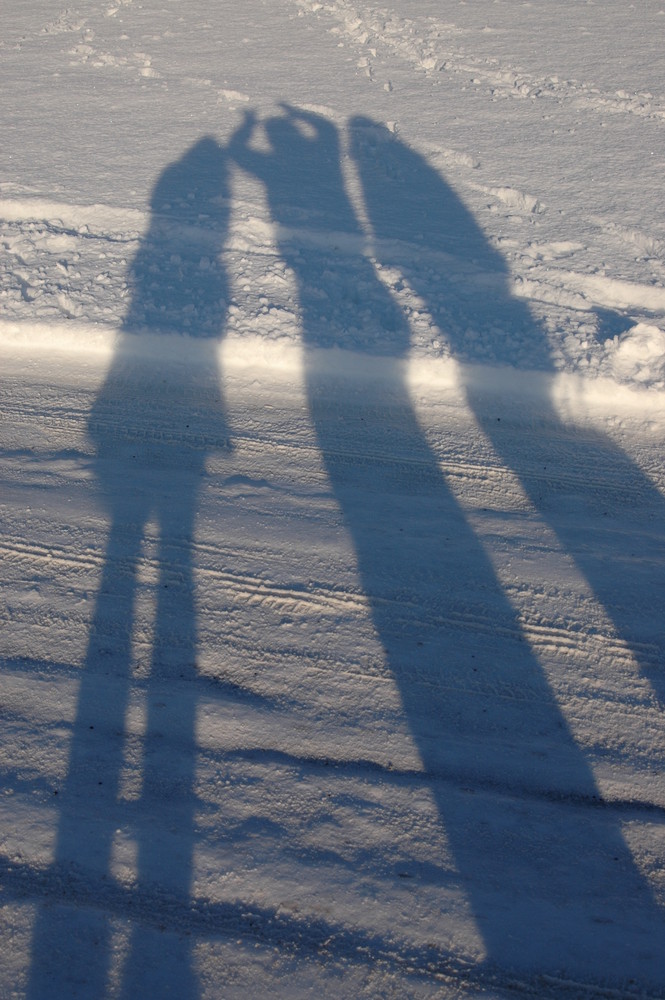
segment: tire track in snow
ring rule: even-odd
[[[70,441],[75,434],[75,446],[51,453],[23,451],[20,456],[20,468],[11,474],[11,456],[5,451],[5,471],[14,477],[29,476],[32,468],[73,476],[77,465],[87,467],[93,455],[92,448],[87,446],[80,433],[91,428],[120,445],[139,441],[143,444],[165,445],[182,450],[208,448],[224,453],[228,450],[229,439],[211,434],[189,433],[187,428],[174,429],[167,413],[149,429],[143,429],[141,434],[125,432],[110,420],[87,423],[88,406],[76,393],[64,400],[59,387],[53,399],[47,399],[48,386],[43,387],[44,394],[36,405],[27,399],[16,402],[8,391],[3,400],[3,411],[15,429],[26,428],[22,440],[30,439],[29,427],[38,427],[49,441],[60,439]],[[446,454],[446,442],[433,442],[433,448],[438,452],[441,470],[448,482],[465,484],[466,503],[472,507],[521,510],[524,514],[534,512],[517,482],[500,462],[496,454],[485,448],[476,460],[465,460]],[[320,467],[319,450],[314,441],[294,436],[292,425],[281,434],[261,426],[255,432],[238,422],[232,430],[233,451],[242,453],[252,468],[264,457],[267,449],[280,457],[280,463],[307,470],[308,479],[324,488],[328,478]],[[604,498],[638,499],[641,495],[640,484],[614,480],[611,469],[601,471],[602,465],[592,469],[565,467],[532,468],[534,460],[526,449],[523,458],[523,469],[528,469],[530,481],[540,482],[559,492],[583,490],[589,496],[601,491]],[[332,453],[353,467],[380,466],[387,469],[411,469],[417,482],[419,470],[427,471],[427,463],[416,456],[385,451],[358,451],[347,444]],[[217,463],[213,454],[206,486],[220,496],[226,487],[224,481],[216,471]],[[567,435],[550,432],[551,450],[556,453],[558,439],[567,447],[572,429],[564,425]],[[251,503],[251,491],[244,501]],[[655,484],[663,491],[665,483]],[[123,404],[118,400],[119,413]]]
[[[434,628],[488,636],[524,637],[538,654],[561,658],[571,653],[612,662],[625,667],[634,666],[636,653],[640,654],[641,661],[659,665],[660,652],[656,644],[636,643],[629,645],[609,631],[600,631],[597,625],[577,623],[573,630],[569,622],[558,624],[530,620],[526,613],[522,613],[519,630],[498,626],[491,615],[460,611],[423,616],[421,607],[402,596],[395,598],[373,596],[371,600],[361,592],[302,581],[295,586],[274,583],[255,575],[220,570],[217,566],[229,560],[231,550],[210,544],[196,543],[192,552],[196,575],[205,585],[207,593],[224,594],[228,606],[258,605],[276,612],[335,619],[341,615],[361,619],[367,616],[371,604],[380,604],[401,618],[407,613],[410,626],[421,631]],[[116,568],[115,575],[122,577],[124,562],[94,551],[76,552],[61,546],[32,544],[5,537],[0,544],[0,557],[6,565],[24,568],[24,573],[42,579],[59,576],[76,579],[81,570],[100,575],[107,557]],[[141,580],[144,587],[156,584],[159,575],[177,567],[181,562],[176,558],[166,566],[162,560],[145,554],[141,561]],[[521,593],[520,597],[525,606],[537,607],[535,596]],[[503,691],[503,697],[524,697],[507,688]],[[123,573],[130,578],[134,569],[128,564]],[[363,675],[365,669],[357,666],[351,672]],[[214,611],[213,607],[204,603],[201,611]],[[172,542],[169,549],[178,552],[178,543]],[[191,551],[191,547],[183,543],[182,552]],[[155,539],[145,539],[154,545]]]
[[[650,822],[665,826],[665,804],[638,793],[621,797],[616,786],[594,794],[520,780],[520,774],[497,776],[464,766],[464,753],[430,768],[394,764],[386,758],[385,748],[365,747],[365,756],[346,752],[344,743],[323,740],[323,748],[318,742],[279,726],[274,717],[285,717],[294,707],[282,698],[258,694],[240,682],[232,683],[204,672],[197,678],[198,698],[207,710],[200,718],[196,746],[183,748],[183,752],[195,754],[201,769],[217,770],[235,761],[323,774],[334,779],[352,778],[365,782],[377,777],[383,782],[401,788],[429,788],[434,781],[460,790],[489,793],[495,797],[563,805],[571,809],[600,810],[624,814],[622,821]],[[4,662],[1,658],[3,675],[0,693],[3,715],[22,752],[15,757],[12,772],[6,772],[5,786],[14,794],[45,790],[50,794],[64,776],[57,755],[41,765],[38,779],[29,750],[40,742],[36,739],[27,745],[19,730],[32,727],[37,718],[42,732],[62,737],[70,731],[66,714],[73,709],[79,667],[23,658]],[[163,698],[178,701],[188,693],[192,682],[164,676],[150,681],[137,677],[132,682],[133,698],[149,692],[153,702]],[[129,714],[122,738],[139,747],[144,737],[142,713]],[[233,725],[223,713],[224,728],[221,736],[216,707],[233,714]],[[473,746],[474,736],[457,736],[458,746]],[[123,803],[125,821],[132,822],[132,802]],[[307,668],[308,677],[328,671],[311,663]],[[438,683],[439,690],[461,692],[459,687]],[[35,695],[36,684],[40,687],[38,699]],[[373,677],[373,683],[388,678]],[[255,724],[246,724],[249,715]]]
[[[270,908],[251,900],[212,902],[205,898],[182,898],[156,887],[135,887],[107,877],[101,879],[76,866],[34,866],[20,858],[8,858],[0,856],[0,874],[8,898],[18,900],[57,900],[76,907],[97,910],[158,930],[196,935],[197,941],[243,937],[261,946],[273,948],[296,956],[305,955],[319,962],[357,963],[435,983],[439,989],[451,989],[458,995],[487,996],[537,998],[544,1000],[572,1000],[579,997],[600,1000],[630,1000],[635,996],[633,989],[604,988],[601,984],[547,975],[537,975],[530,979],[516,975],[512,970],[464,961],[434,943],[418,946],[357,927],[331,923],[319,916],[290,914],[284,907]],[[640,989],[640,997],[647,1000],[661,995],[648,989]]]

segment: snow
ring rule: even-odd
[[[41,1000],[160,997],[200,1000],[253,996],[416,997],[656,997],[665,995],[664,579],[665,225],[660,210],[665,147],[665,11],[660,3],[496,0],[491,4],[422,0],[250,0],[234,7],[193,0],[79,0],[66,8],[25,0],[3,24],[0,174],[0,505],[0,699],[4,722],[0,736],[0,996]]]

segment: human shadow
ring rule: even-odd
[[[130,268],[131,297],[117,350],[89,416],[88,432],[95,446],[94,470],[110,526],[81,677],[66,778],[58,796],[59,815],[53,867],[62,883],[80,886],[71,899],[42,908],[35,927],[28,997],[34,1000],[74,996],[98,999],[109,995],[112,958],[115,996],[171,996],[191,1000],[199,995],[189,936],[145,919],[154,899],[156,915],[168,909],[186,912],[190,900],[195,829],[195,723],[197,664],[197,623],[192,562],[195,521],[205,462],[211,450],[227,447],[228,433],[217,358],[226,318],[227,278],[219,259],[228,226],[228,168],[224,150],[213,138],[203,138],[163,171],[152,192],[150,227]],[[123,942],[123,923],[116,921],[112,902],[116,885],[128,889],[131,938]],[[186,361],[175,337],[188,338],[192,346]],[[125,955],[118,982],[118,954]]]
[[[537,423],[526,443],[523,432],[510,429],[510,412],[497,413],[498,390],[484,377],[474,375],[473,363],[483,363],[489,356],[503,365],[554,375],[555,369],[546,333],[525,304],[509,293],[507,264],[499,252],[490,247],[475,220],[442,178],[424,159],[371,119],[358,117],[352,120],[353,152],[373,233],[381,247],[380,258],[403,270],[457,359],[468,362],[466,392],[473,412],[500,457],[517,476],[535,509],[554,531],[564,552],[574,559],[619,636],[633,654],[661,706],[665,706],[665,672],[662,665],[665,545],[665,501],[651,480],[609,436],[591,428],[571,427],[556,411],[548,392],[538,400]],[[627,329],[626,319],[606,310],[597,310],[600,326],[608,333]],[[413,233],[428,255],[441,254],[439,268],[418,267]],[[585,512],[583,534],[579,528],[579,512]],[[635,552],[636,538],[643,551]]]
[[[591,768],[575,740],[480,541],[469,524],[419,424],[403,373],[411,335],[404,315],[364,252],[364,236],[344,187],[337,127],[324,117],[284,105],[283,112],[263,122],[263,145],[253,142],[259,124],[250,113],[227,147],[237,162],[264,183],[282,255],[297,283],[305,351],[307,400],[329,481],[353,543],[364,593],[450,843],[455,864],[484,944],[486,969],[597,978],[662,977],[662,919],[622,837],[619,815],[603,808]],[[397,239],[405,175],[398,148],[386,160],[383,190],[373,190],[371,168],[356,149],[371,217],[380,235]],[[469,268],[480,264],[502,278],[506,270],[462,205],[440,179],[436,190],[456,228],[441,251],[466,255]],[[491,295],[484,313],[532,322],[508,297],[495,302]],[[477,311],[473,294],[456,296],[460,325]],[[366,373],[367,366],[354,351],[380,360],[381,380]],[[548,358],[541,342],[532,348],[542,366]],[[395,231],[381,228],[382,213],[395,220]],[[374,150],[368,150],[382,172],[383,149]],[[432,228],[423,217],[424,247]],[[424,210],[441,213],[425,200]]]

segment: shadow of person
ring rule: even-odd
[[[498,396],[487,377],[475,377],[472,366],[468,369],[467,396],[477,419],[506,465],[517,474],[533,506],[554,530],[565,552],[574,559],[620,637],[630,649],[661,706],[665,704],[665,673],[662,668],[665,545],[663,535],[665,501],[648,477],[605,433],[564,424],[547,393],[538,401],[538,428],[525,442],[523,429],[510,429],[510,420],[496,420]],[[373,234],[382,244],[382,259],[404,270],[458,360],[482,364],[488,357],[512,368],[555,373],[546,333],[525,304],[509,294],[507,265],[501,255],[490,247],[467,209],[435,170],[384,127],[359,116],[352,121],[353,149]],[[415,266],[413,233],[417,233],[419,246],[431,257],[441,253],[437,269]],[[600,323],[621,330],[621,317],[598,309]],[[643,539],[643,558],[635,556],[636,539]],[[580,511],[586,515],[580,532]]]
[[[661,704],[665,695],[660,655],[649,654],[648,641],[656,640],[662,649],[663,498],[641,470],[606,436],[592,429],[572,428],[562,422],[547,395],[539,401],[537,422],[526,443],[524,427],[496,418],[496,404],[501,392],[474,375],[472,366],[465,392],[476,418],[505,464],[517,475],[534,508],[555,532],[566,555],[572,556],[616,630],[642,668]],[[505,260],[490,246],[472,216],[441,177],[422,158],[373,121],[359,117],[352,120],[352,153],[361,181],[364,201],[381,261],[398,267],[414,291],[423,299],[439,330],[447,337],[456,359],[480,363],[489,356],[505,365],[553,373],[553,364],[545,333],[524,304],[510,295]],[[661,914],[650,927],[656,943],[664,940]],[[642,533],[647,558],[635,559],[635,537]],[[421,266],[418,250],[425,251],[430,262],[438,256],[439,267]],[[655,965],[661,978],[665,969],[660,961]],[[626,521],[633,530],[625,532]]]
[[[177,912],[186,914],[191,891],[194,840],[195,700],[197,629],[192,559],[194,528],[204,466],[210,450],[226,447],[228,433],[217,360],[226,317],[227,281],[220,259],[228,222],[228,175],[225,152],[213,138],[203,138],[163,171],[152,193],[150,226],[130,269],[131,298],[117,350],[90,414],[88,430],[96,449],[94,470],[111,522],[78,696],[67,776],[58,801],[60,811],[53,867],[72,888],[72,905],[61,903],[41,912],[34,935],[29,996],[33,1000],[74,995],[98,999],[107,996],[113,964],[116,996],[199,996],[187,937],[178,931]],[[165,910],[173,916],[172,926],[158,926]],[[131,939],[122,943],[128,919],[132,921]],[[184,358],[182,337],[192,342]]]
[[[249,114],[227,148],[237,163],[264,183],[283,258],[297,280],[311,417],[331,487],[352,540],[363,587],[386,661],[392,672],[450,844],[456,868],[482,938],[488,982],[498,970],[613,978],[663,968],[652,938],[640,938],[655,912],[652,896],[635,869],[615,815],[598,808],[598,792],[591,769],[575,741],[486,554],[459,505],[420,426],[403,375],[411,334],[404,316],[364,252],[364,237],[343,183],[338,129],[324,117],[285,106],[282,113],[263,122],[264,143],[253,142],[258,122]],[[496,258],[459,202],[447,191],[446,200],[473,257],[488,267]],[[388,160],[385,196],[389,213],[402,192],[399,157]],[[368,208],[381,219],[368,176]]]

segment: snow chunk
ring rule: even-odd
[[[501,202],[508,207],[527,214],[542,214],[546,211],[546,207],[535,197],[524,192],[508,187],[500,187],[498,188],[490,188],[489,192],[493,195]]]
[[[615,376],[622,381],[633,381],[641,384],[662,388],[665,384],[665,332],[659,328],[645,323],[639,323],[618,337],[606,341],[606,345],[612,354],[612,366]]]

